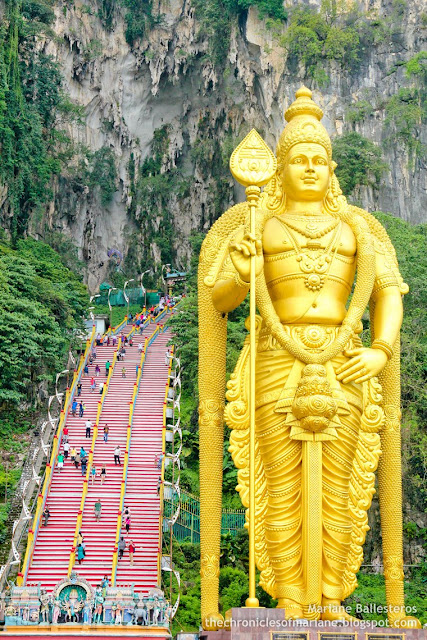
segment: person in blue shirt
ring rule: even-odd
[[[72,404],[72,415],[75,416],[76,416],[76,412],[77,410],[78,404],[76,400],[74,400]]]

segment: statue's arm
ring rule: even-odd
[[[244,229],[240,229],[234,238],[230,242],[224,262],[218,276],[212,292],[212,297],[215,308],[222,313],[227,313],[233,310],[241,304],[245,298],[249,290],[251,255],[255,255],[255,272],[257,277],[260,274],[263,268],[264,261],[262,244],[261,240],[257,240],[248,233]]]
[[[403,310],[402,297],[396,277],[389,264],[387,255],[381,251],[376,250],[376,275],[372,297],[375,307],[373,321],[373,334],[376,340],[381,340],[393,347],[399,334],[403,318]]]
[[[238,307],[244,300],[249,290],[249,282],[243,281],[234,266],[229,251],[222,267],[212,291],[212,297],[215,308],[221,312],[227,313]]]

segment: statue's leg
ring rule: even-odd
[[[324,442],[323,447],[323,580],[322,588],[323,596],[324,619],[342,619],[348,617],[340,604],[343,597],[343,576],[350,547],[352,526],[349,499],[349,489],[354,457],[357,445],[361,414],[360,410],[350,403],[351,414],[346,416],[340,416],[342,427],[338,429],[338,439]],[[353,391],[358,392],[357,388],[353,386]]]
[[[256,424],[257,438],[267,481],[268,498],[265,525],[266,542],[275,577],[278,606],[286,609],[288,617],[298,618],[302,616],[302,607],[304,583],[302,565],[301,479],[301,442],[289,439],[290,427],[285,424],[286,414],[275,412],[278,397],[286,381],[294,359],[282,350],[273,352],[258,354],[257,365],[257,399],[261,404],[263,392],[270,394],[274,401],[258,406],[256,414]]]

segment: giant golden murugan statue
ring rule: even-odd
[[[255,452],[255,514],[248,509],[247,520],[255,519],[255,555],[262,587],[275,598],[288,618],[333,619],[348,617],[340,603],[357,587],[356,574],[362,561],[368,511],[374,491],[374,472],[378,469],[384,567],[389,622],[395,626],[418,622],[404,616],[401,492],[399,334],[403,313],[402,296],[408,289],[399,272],[395,252],[386,231],[372,215],[347,203],[337,182],[329,135],[320,121],[323,113],[304,86],[284,115],[288,122],[277,145],[277,170],[259,200],[255,235],[249,233],[249,207],[246,202],[232,207],[213,225],[203,244],[200,257],[199,282],[201,564],[202,618],[205,628],[215,628],[219,619],[218,590],[224,422],[231,428],[230,449],[238,471],[238,488],[243,504],[249,508],[249,341],[248,337],[228,386],[224,416],[226,325],[228,313],[242,303],[249,291],[251,255],[255,263],[257,319],[256,325]],[[372,347],[364,348],[360,339],[362,316],[370,305]]]

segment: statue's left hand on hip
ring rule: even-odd
[[[361,383],[367,381],[373,377],[378,375],[384,368],[387,362],[387,355],[382,351],[378,349],[366,348],[358,348],[344,351],[344,355],[351,358],[336,371],[337,379],[345,384],[352,382]]]

